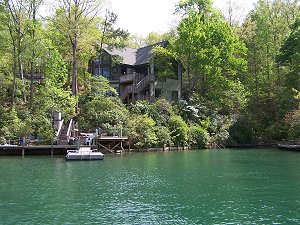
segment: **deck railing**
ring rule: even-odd
[[[73,126],[73,119],[71,119],[69,123],[68,129],[67,132],[67,141],[69,142],[70,139]]]
[[[121,96],[120,96],[122,100],[126,100],[124,99],[130,94],[128,93],[133,93],[134,87],[133,89],[133,85],[128,85],[121,94]]]
[[[120,83],[124,83],[133,82],[135,78],[135,74],[130,74],[126,75],[121,75],[120,78]]]
[[[64,120],[62,120],[58,129],[57,133],[56,134],[56,138],[59,136],[63,126]]]
[[[146,75],[146,76],[142,74],[131,74],[129,75],[122,75],[125,76],[129,76],[127,77],[128,78],[124,77],[123,81],[131,79],[134,79],[133,84],[127,85],[123,91],[122,90],[121,96],[120,96],[122,100],[125,100],[127,96],[131,93],[139,93],[144,90],[146,86],[155,81],[155,76],[153,75]],[[131,75],[135,75],[136,76],[131,76]]]
[[[133,73],[131,74],[121,75],[120,78],[120,83],[137,83],[141,80],[146,76],[145,74],[137,73]]]
[[[137,83],[135,92],[138,93],[140,93],[150,82],[154,82],[155,78],[154,75],[148,75],[142,79],[139,83]]]

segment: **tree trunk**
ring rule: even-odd
[[[83,86],[86,91],[88,86],[87,81],[86,73],[86,69],[84,66],[83,73],[83,77],[84,75],[83,80],[83,85],[85,86]]]
[[[31,79],[30,88],[30,114],[32,114],[33,108],[33,89],[34,73],[34,64],[33,60],[35,56],[35,50],[33,50],[32,55],[33,58],[31,62],[31,74],[30,81]]]
[[[77,51],[77,41],[76,39],[72,45],[73,55],[73,65],[72,82],[72,93],[75,97],[78,93],[77,84],[77,59],[76,55]]]
[[[188,55],[187,71],[188,83],[189,86],[188,91],[188,95],[190,98],[191,94],[191,89],[193,89],[191,82],[190,67],[190,55]]]
[[[17,65],[17,56],[15,42],[13,39],[13,81],[12,96],[11,103],[13,106],[15,99],[16,83]]]
[[[21,79],[22,83],[22,95],[24,103],[26,103],[25,87],[25,82],[23,72],[22,60],[21,53],[21,41],[19,37],[18,44],[18,54],[17,58],[18,57],[19,73],[19,78]]]
[[[32,51],[31,68],[31,75],[30,92],[30,114],[32,114],[33,108],[33,88],[34,72],[34,68],[35,52],[35,46],[34,48],[35,42],[35,31],[36,15],[36,6],[34,1],[33,4],[33,24],[34,22],[32,33],[33,47]]]

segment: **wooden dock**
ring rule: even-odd
[[[116,153],[121,152],[125,150],[124,147],[125,144],[128,144],[128,149],[130,149],[130,146],[128,141],[128,137],[126,136],[118,137],[120,136],[100,136],[95,138],[95,141],[98,151],[110,153]]]
[[[19,155],[23,156],[28,155],[66,155],[67,151],[68,150],[77,149],[78,146],[74,145],[51,145],[31,146],[26,146],[6,145],[0,145],[0,156],[11,155]]]
[[[277,148],[281,150],[292,151],[300,151],[300,145],[298,144],[278,144]]]

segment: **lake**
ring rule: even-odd
[[[61,157],[40,156],[10,157],[0,157],[0,224],[300,224],[300,153],[294,152],[286,152],[275,149],[252,149],[242,150],[215,150],[143,153],[134,153],[119,155],[107,155],[103,161],[66,161]]]

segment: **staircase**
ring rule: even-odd
[[[127,85],[123,92],[121,93],[120,98],[124,101],[127,97],[129,94],[130,93],[134,93],[134,86],[136,85]]]
[[[122,91],[120,98],[124,101],[130,93],[136,93],[138,94],[146,88],[150,83],[155,81],[155,76],[153,75],[147,75],[136,84],[127,85],[123,92]]]
[[[68,138],[67,136],[68,126],[64,125],[64,126],[60,133],[58,137],[58,140],[57,144],[60,145],[68,145]]]
[[[60,145],[68,145],[69,143],[69,139],[71,134],[73,122],[72,118],[71,120],[67,122],[67,123],[63,125],[63,127],[60,132],[58,136],[58,139],[57,144]]]
[[[140,82],[136,84],[135,93],[140,93],[146,86],[152,82],[156,81],[155,80],[155,79],[154,75],[147,75],[147,76],[143,78]]]

